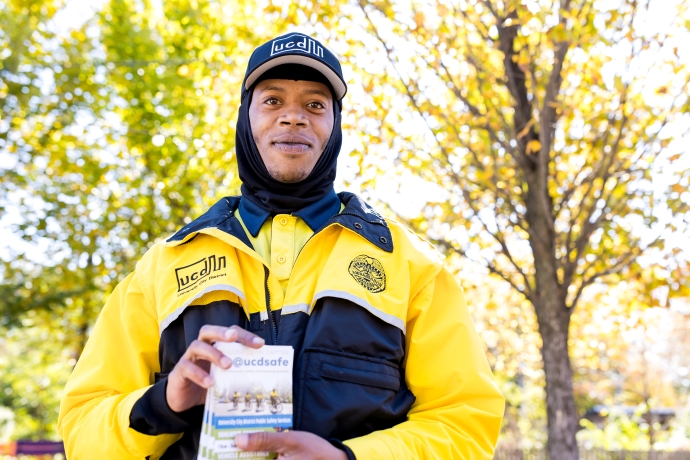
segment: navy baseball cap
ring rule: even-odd
[[[342,100],[347,90],[340,63],[333,53],[315,39],[309,36],[296,32],[283,35],[273,39],[255,49],[250,58],[242,87],[243,97],[256,81],[268,70],[283,64],[298,64],[310,67],[324,75],[331,85],[337,100]]]

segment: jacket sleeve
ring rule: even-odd
[[[67,458],[72,460],[105,459],[132,459],[159,458],[171,444],[180,438],[181,434],[166,434],[155,436],[143,434],[130,427],[130,416],[133,406],[151,386],[154,372],[159,371],[158,350],[159,340],[158,333],[159,329],[155,311],[144,295],[135,271],[117,286],[105,304],[82,354],[65,387],[58,422],[58,431],[64,441]]]
[[[357,459],[428,459],[432,458],[455,459],[492,459],[504,411],[504,400],[494,380],[478,336],[469,313],[460,287],[449,271],[443,268],[433,281],[423,288],[410,305],[407,322],[405,379],[408,387],[417,398],[408,415],[407,421],[387,430],[377,431],[365,436],[348,440],[344,442],[354,453]]]

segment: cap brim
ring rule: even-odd
[[[283,54],[265,62],[249,74],[245,80],[245,90],[251,87],[258,78],[264,73],[270,69],[283,64],[301,64],[313,68],[323,74],[330,83],[333,88],[337,100],[341,100],[346,93],[347,88],[345,84],[339,77],[335,71],[325,64],[313,58],[300,54]]]

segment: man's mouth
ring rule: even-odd
[[[311,148],[311,144],[305,139],[300,136],[281,136],[275,140],[272,144],[281,151],[285,153],[300,153],[308,150]]]
[[[281,142],[272,144],[281,151],[285,153],[300,153],[309,150],[310,146],[307,144],[302,143],[298,143]]]

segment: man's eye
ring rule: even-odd
[[[307,105],[311,108],[317,109],[321,109],[325,108],[325,105],[319,102],[312,102]]]
[[[266,100],[265,103],[271,105],[275,105],[279,103],[278,99],[271,97]]]

